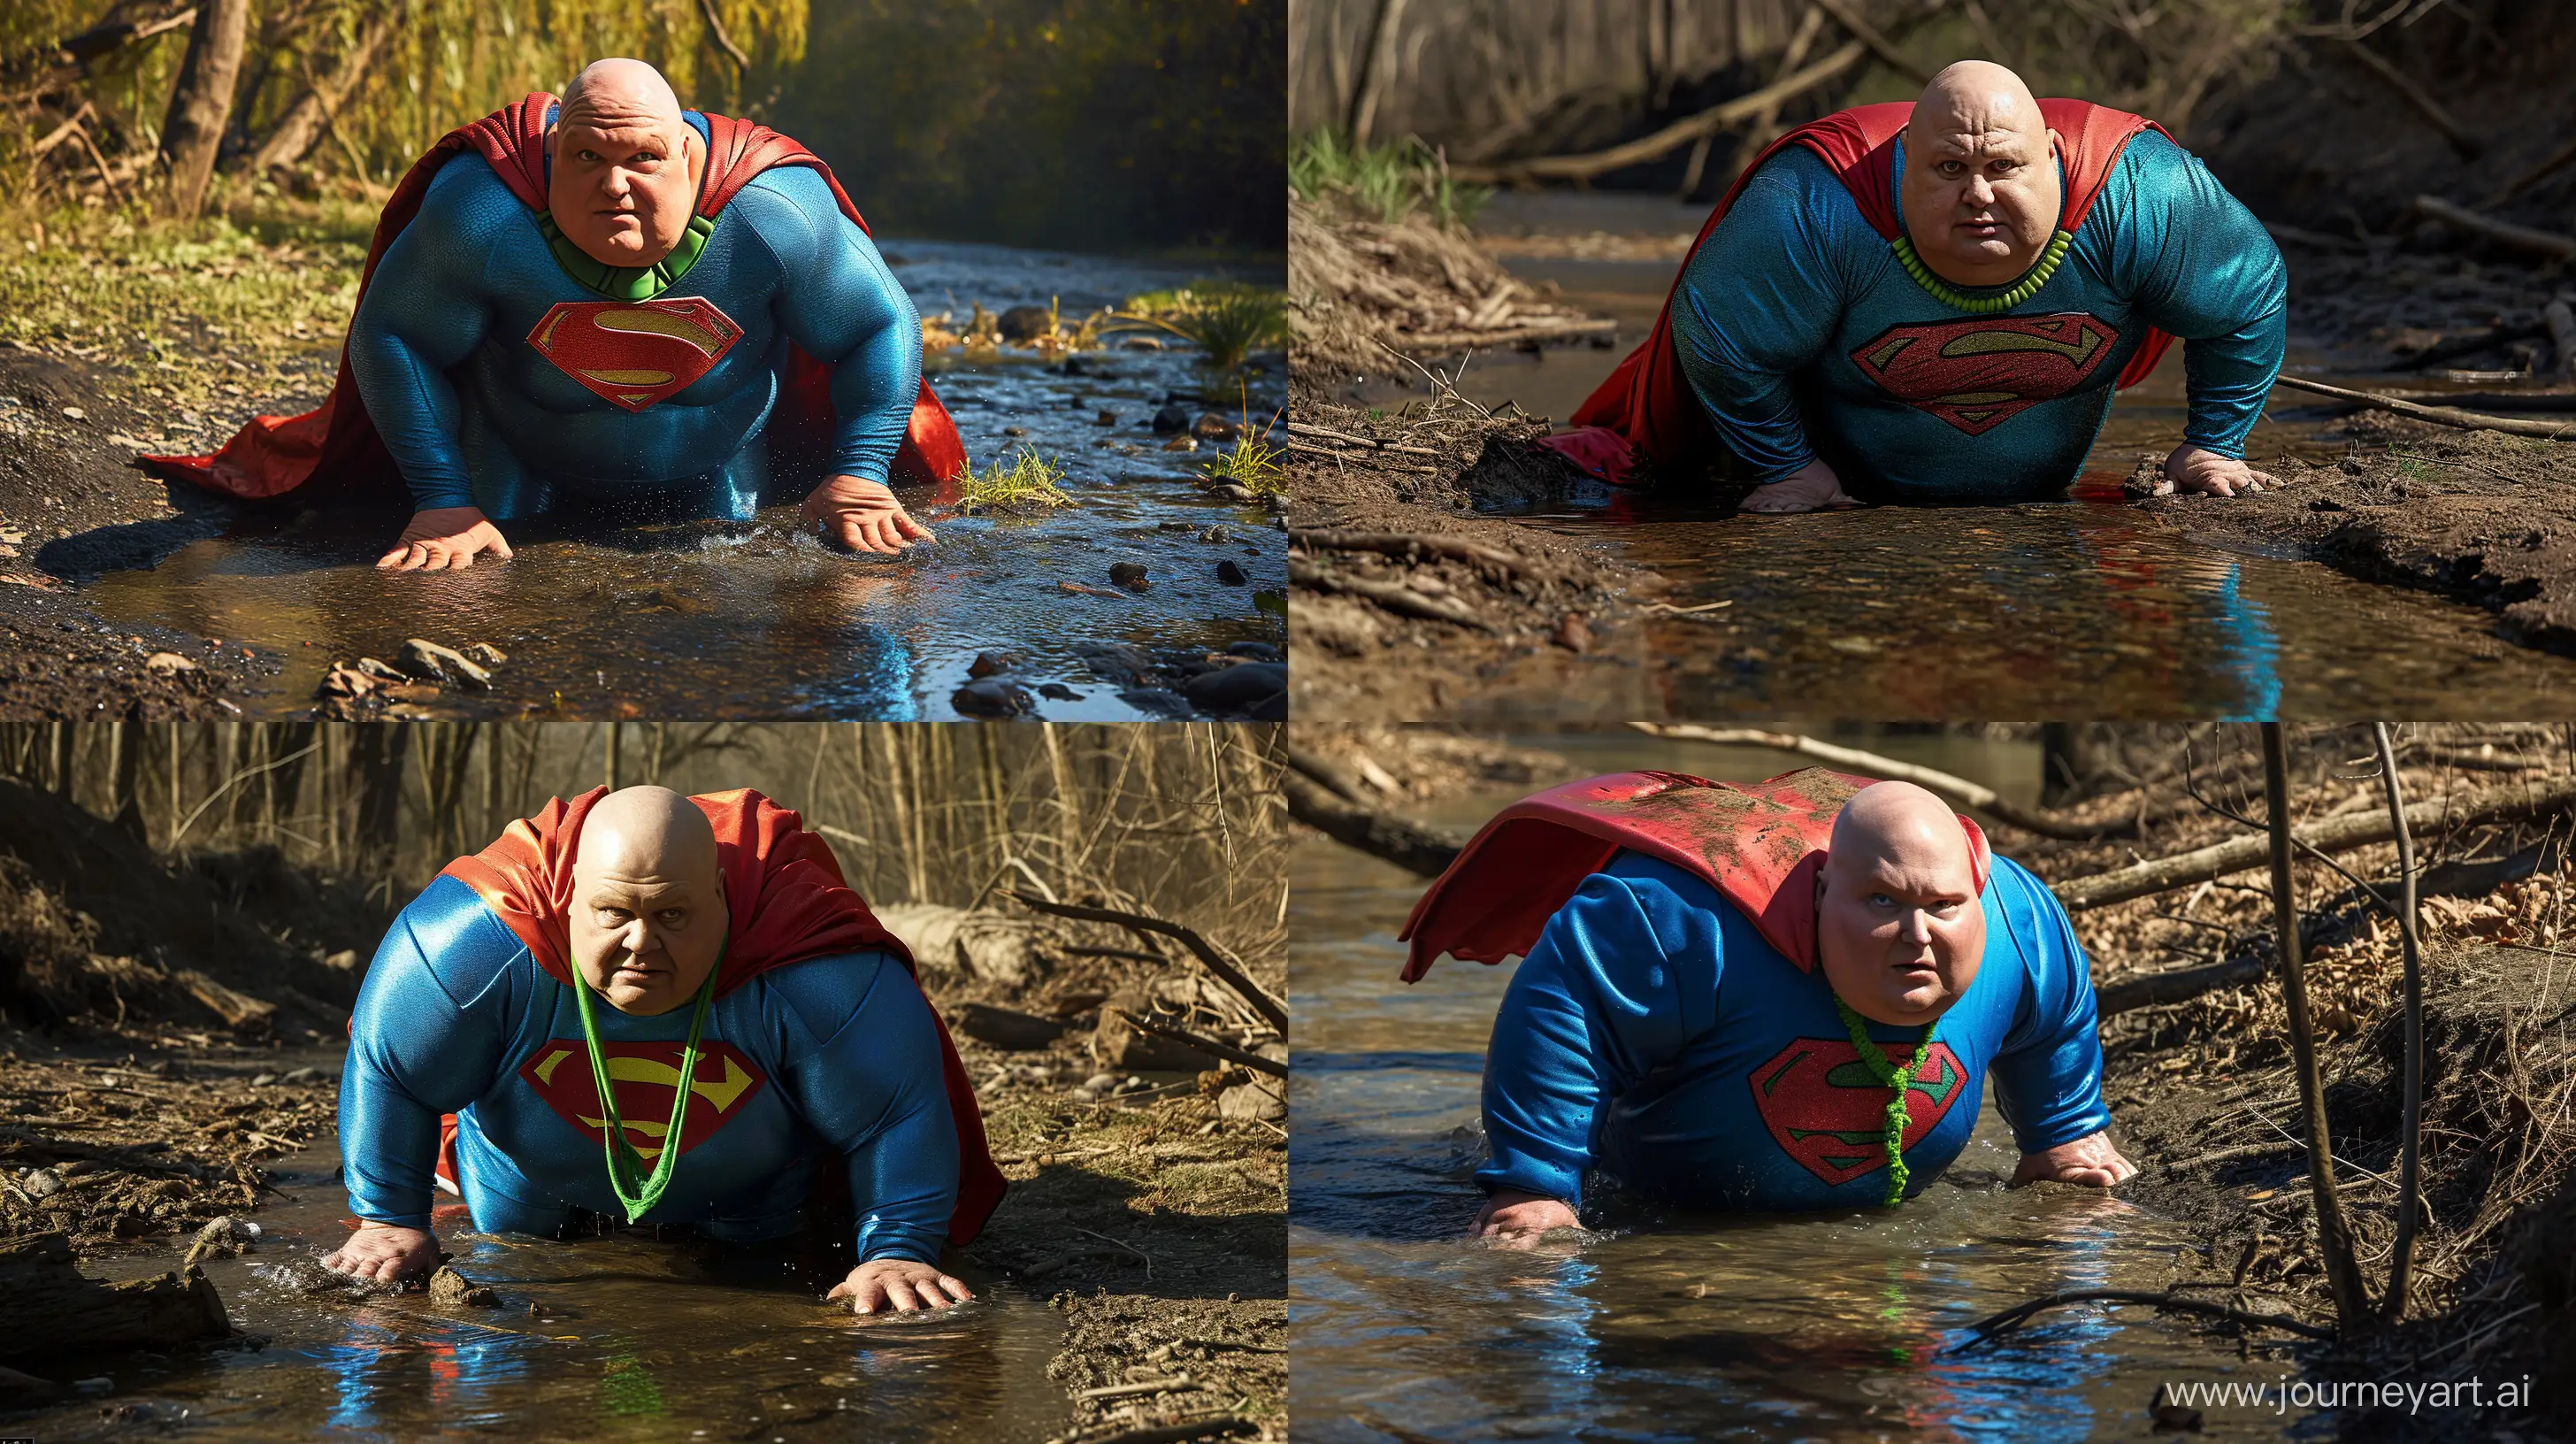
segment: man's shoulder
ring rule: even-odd
[[[496,238],[510,225],[527,226],[528,210],[483,156],[469,149],[452,155],[432,177],[410,227],[428,226],[438,233],[441,241]]]
[[[846,220],[821,173],[809,165],[798,163],[773,164],[741,187],[727,204],[724,214],[740,214],[765,230],[780,222],[816,227]]]
[[[889,953],[874,949],[826,955],[766,969],[744,986],[757,990],[758,1000],[793,1017],[818,1042],[829,1040],[847,1024],[857,1009],[871,998],[888,974],[904,975]]]
[[[531,961],[527,948],[471,886],[443,873],[403,909],[386,941],[386,947],[406,946],[441,987],[460,1004],[478,996],[513,966]]]

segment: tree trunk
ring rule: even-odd
[[[395,865],[405,765],[411,739],[410,728],[372,725],[355,729],[355,769],[360,788],[356,834],[357,870],[365,877],[389,876]]]
[[[407,7],[397,2],[380,8],[364,25],[328,76],[317,79],[296,97],[251,160],[248,169],[253,176],[300,162],[335,119],[341,108],[360,85]]]
[[[249,0],[202,0],[164,121],[160,155],[168,180],[161,207],[165,215],[189,219],[199,212],[222,135],[229,120],[246,41]]]

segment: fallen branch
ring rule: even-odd
[[[1334,795],[1295,765],[1293,754],[1290,767],[1280,775],[1291,817],[1322,832],[1342,844],[1377,857],[1425,877],[1436,877],[1447,869],[1463,847],[1463,842],[1402,818],[1352,804]]]
[[[1239,1436],[1258,1432],[1258,1426],[1251,1421],[1236,1416],[1224,1415],[1183,1423],[1132,1428],[1109,1434],[1079,1433],[1061,1436],[1049,1444],[1188,1444],[1192,1441]]]
[[[1869,23],[1845,0],[1811,0],[1815,7],[1828,14],[1850,34],[1868,49],[1879,62],[1911,80],[1918,86],[1928,85],[1933,76],[1897,50],[1885,36]]]
[[[2576,259],[2576,238],[2498,220],[2434,196],[2418,195],[2411,204],[2415,213],[2449,223],[2503,245],[2563,260]]]
[[[2468,132],[2430,95],[2403,74],[2391,63],[2357,40],[2348,38],[2343,42],[2348,53],[2414,107],[2464,159],[2474,159],[2483,151],[2483,144]]]
[[[2463,429],[2483,430],[2548,439],[2565,439],[2576,432],[2576,424],[2510,419],[2445,407],[2426,406],[2380,394],[2335,386],[2281,374],[2274,384],[2326,395],[2415,418]]]
[[[1363,551],[1403,557],[1414,551],[1489,565],[1515,574],[1523,570],[1519,559],[1510,553],[1463,538],[1426,534],[1374,533],[1297,529],[1290,531],[1291,544],[1312,550]]]
[[[1589,179],[1608,172],[1655,159],[1705,136],[1713,135],[1838,76],[1855,66],[1869,50],[1860,40],[1852,40],[1813,63],[1776,82],[1672,124],[1648,136],[1594,153],[1547,157],[1488,166],[1461,166],[1454,169],[1459,178],[1483,182],[1519,181],[1525,179]]]
[[[2218,990],[2252,985],[2262,980],[2270,971],[2269,959],[2253,955],[2190,968],[2171,969],[2097,988],[2097,1015],[2105,1018],[2141,1008],[2182,1002]]]
[[[1283,1079],[1289,1076],[1288,1066],[1258,1054],[1180,1027],[1150,1019],[1123,1008],[1110,1007],[1105,1010],[1115,1014],[1137,1029],[1181,1043],[1213,1056]]]
[[[1431,597],[1400,584],[1344,576],[1325,569],[1308,560],[1292,555],[1289,560],[1289,580],[1321,591],[1358,596],[1397,613],[1483,631],[1493,631],[1492,626],[1463,604],[1451,599]]]
[[[2268,841],[2260,836],[2233,839],[2189,852],[2055,885],[2051,888],[2067,911],[2083,911],[2207,881],[2263,865]],[[2423,831],[2516,819],[2563,810],[2576,802],[2576,778],[2563,778],[2541,788],[2509,785],[2466,795],[2458,799],[2422,801],[2409,807],[2404,815],[2410,830]],[[2385,813],[2358,813],[2305,824],[2292,830],[2291,838],[2323,852],[2346,851],[2392,839],[2391,820]]]
[[[1233,961],[1193,929],[1146,914],[1057,902],[1017,891],[1010,895],[1036,912],[1078,920],[1112,923],[1136,932],[1159,934],[1183,943],[1212,973],[1284,1037],[1289,1019],[1285,1004],[1257,984]]]
[[[2281,1316],[2262,1314],[2174,1294],[2114,1289],[2083,1289],[2062,1291],[2017,1305],[1969,1325],[1973,1336],[1948,1352],[1961,1352],[1994,1339],[2045,1309],[2087,1302],[2151,1303],[2163,1308],[2231,1321],[2248,1326],[2275,1328],[2313,1339],[2333,1341],[2334,1331]]]
[[[1513,327],[1482,331],[1398,332],[1393,335],[1410,349],[1424,354],[1457,352],[1473,348],[1511,346],[1526,342],[1605,334],[1615,335],[1620,324],[1614,320],[1569,320],[1531,323]]]
[[[2053,839],[2083,841],[2133,832],[2134,822],[2087,823],[2062,818],[2006,801],[1994,790],[1964,778],[1862,750],[1839,746],[1802,735],[1741,728],[1715,729],[1696,725],[1631,721],[1630,728],[1666,740],[1703,742],[1713,745],[1768,748],[1797,754],[1887,780],[1903,780],[1925,787],[1959,805],[1985,813],[2013,827]]]
[[[1292,420],[1287,423],[1287,430],[1293,435],[1322,437],[1380,450],[1446,459],[1449,453],[1436,449],[1382,441],[1343,432],[1311,423]]]
[[[2407,1302],[2420,1196],[2420,1152],[2424,1047],[2423,991],[2418,914],[2418,871],[2410,833],[2405,823],[2402,787],[2389,726],[2383,722],[2374,724],[2374,736],[2382,770],[2389,814],[2398,848],[2401,880],[2400,924],[2404,995],[2401,1149],[2398,1214],[2387,1288],[2381,1306],[2381,1319],[2392,1324],[2402,1319]]]
[[[2350,1332],[2369,1318],[2369,1301],[2335,1183],[2331,1138],[2314,1035],[2306,995],[2303,959],[2292,873],[2293,858],[2285,740],[2280,723],[2260,723],[2265,770],[2267,813],[2266,847],[2282,993],[2303,1108],[2311,1188],[2319,1250],[2341,1328]],[[2382,823],[2403,822],[2403,813]]]
[[[2500,204],[2511,199],[2532,184],[2572,161],[2576,161],[2576,139],[2571,139],[2552,152],[2541,161],[2512,178],[2489,198],[2488,204]]]

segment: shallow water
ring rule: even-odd
[[[2171,358],[2145,383],[2120,394],[2073,501],[1992,508],[1887,508],[1791,517],[1727,517],[1681,496],[1632,497],[1600,487],[1531,515],[1548,528],[1586,539],[1678,583],[1665,600],[1682,606],[1727,603],[1701,620],[1651,619],[1633,657],[1643,676],[1608,698],[1561,691],[1553,682],[1491,688],[1465,710],[1483,720],[1509,722],[1568,716],[1774,714],[1901,718],[2067,714],[2152,718],[2391,713],[2465,718],[2542,715],[2576,698],[2576,660],[2540,654],[2499,639],[2492,612],[2416,592],[2355,581],[2317,562],[2224,549],[2195,538],[2192,521],[2227,505],[2206,497],[2152,512],[2123,504],[2117,489],[2141,453],[2160,457],[2180,441],[2185,418],[2182,365]],[[1572,348],[1469,358],[1458,386],[1472,400],[1563,420],[1646,332],[1672,283],[1674,263],[1514,258],[1515,273],[1556,282],[1569,300],[1623,322],[1616,349]],[[1528,233],[1696,229],[1696,217],[1666,226],[1634,197],[1554,197],[1498,217],[1507,228]],[[2340,455],[2346,440],[2285,391],[2248,443],[2248,458]],[[2319,369],[2339,359],[2293,343],[2292,369]]]
[[[1170,350],[1086,353],[1075,376],[1022,350],[973,361],[934,356],[933,377],[979,467],[1020,446],[1063,460],[1076,506],[1020,518],[922,514],[938,543],[893,561],[831,553],[799,531],[794,506],[768,509],[756,524],[664,523],[605,517],[587,531],[555,521],[507,527],[517,559],[460,573],[377,574],[372,565],[403,523],[399,509],[262,510],[150,567],[106,573],[83,589],[90,605],[117,622],[168,625],[281,656],[287,666],[273,687],[236,699],[256,716],[304,709],[328,666],[369,654],[391,661],[407,637],[496,645],[511,656],[492,694],[450,691],[430,707],[439,715],[943,718],[978,651],[997,648],[1022,659],[1008,675],[1032,691],[1052,681],[1079,695],[1039,700],[1040,716],[1113,721],[1161,715],[1083,663],[1081,649],[1120,644],[1192,653],[1284,639],[1284,541],[1264,509],[1212,499],[1189,483],[1216,449],[1166,453],[1149,420],[1167,398],[1201,391],[1197,348],[1175,340]],[[1068,319],[1199,273],[1122,261],[979,245],[888,240],[894,270],[926,314],[1059,303]],[[1181,401],[1191,411],[1264,419],[1285,393],[1275,355],[1247,394]],[[1136,594],[1110,586],[1110,566],[1145,563],[1151,590]],[[1243,584],[1218,579],[1221,559],[1242,568]],[[1092,596],[1062,590],[1067,581],[1116,595]]]
[[[501,1293],[502,1309],[442,1308],[422,1296],[308,1291],[321,1272],[313,1261],[345,1236],[335,1154],[327,1148],[283,1160],[270,1171],[287,1195],[253,1215],[268,1234],[244,1257],[206,1263],[239,1332],[266,1337],[264,1348],[126,1362],[97,1374],[111,1385],[41,1413],[10,1419],[5,1431],[52,1441],[157,1436],[182,1425],[191,1437],[269,1440],[318,1437],[391,1440],[453,1435],[602,1439],[1036,1441],[1057,1432],[1070,1416],[1044,1371],[1062,1336],[1060,1315],[977,1276],[978,1302],[931,1318],[862,1320],[820,1303],[780,1261],[615,1236],[565,1243],[441,1232],[458,1270]],[[175,1267],[175,1255],[117,1260],[96,1272],[130,1277]]]
[[[1394,937],[1422,881],[1333,844],[1309,840],[1292,857],[1293,1114],[1291,1235],[1292,1403],[1301,1439],[1337,1441],[1509,1438],[1637,1440],[1929,1437],[2042,1440],[2143,1436],[2161,1381],[2274,1380],[2284,1367],[2141,1308],[2070,1307],[2043,1314],[2006,1342],[1953,1354],[1966,1322],[2058,1288],[2163,1286],[2180,1227],[2116,1200],[2068,1191],[2004,1191],[2016,1155],[1990,1104],[1970,1147],[1931,1191],[1899,1212],[1747,1217],[1629,1214],[1609,1237],[1530,1254],[1462,1242],[1481,1197],[1468,1176],[1482,1158],[1476,1108],[1485,1044],[1509,971],[1446,960],[1410,989],[1396,980],[1404,952]],[[1578,744],[1578,766],[1680,766],[1707,775],[1758,778],[1788,765],[1776,754]],[[2038,780],[2028,757],[1930,751],[1896,737],[1872,745],[2021,791]],[[2288,1420],[2264,1410],[2211,1411],[2204,1422],[2215,1437],[2273,1437]],[[1498,793],[1444,807],[1442,821],[1471,826],[1510,796]]]

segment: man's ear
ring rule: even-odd
[[[703,192],[707,168],[708,152],[695,127],[682,120],[684,158],[689,170],[691,188],[694,196]]]

